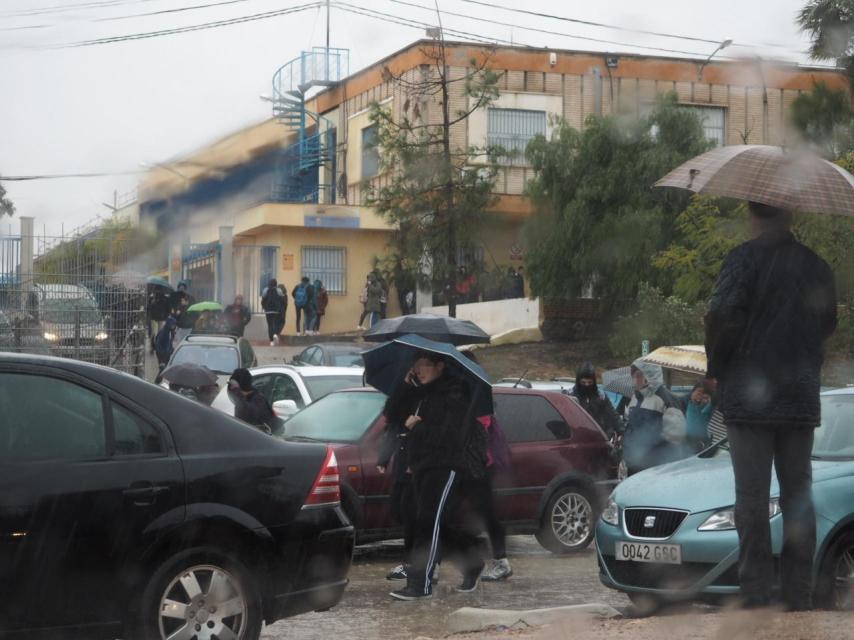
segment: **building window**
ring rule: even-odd
[[[315,280],[320,280],[330,295],[346,295],[346,248],[342,247],[314,246],[303,246],[302,251],[302,273],[310,279],[313,284]]]
[[[726,111],[725,107],[709,106],[699,106],[691,105],[685,107],[698,115],[702,123],[705,136],[708,140],[714,142],[716,147],[724,146],[726,143],[725,115]]]
[[[503,159],[502,163],[518,165],[526,165],[525,151],[529,142],[537,135],[546,135],[546,112],[535,110],[488,108],[488,129],[487,142],[490,147],[498,146],[506,150],[508,155]]]
[[[377,144],[377,129],[376,124],[362,129],[361,134],[361,167],[362,179],[372,178],[379,174],[379,150]]]

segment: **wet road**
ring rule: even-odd
[[[508,551],[515,574],[504,583],[484,583],[475,594],[458,594],[453,589],[461,582],[458,572],[450,566],[442,567],[440,579],[432,599],[422,602],[397,602],[387,596],[390,590],[403,584],[384,580],[385,573],[399,560],[398,548],[391,543],[359,550],[350,575],[351,582],[340,604],[329,612],[307,614],[279,622],[265,629],[262,638],[273,639],[297,638],[301,640],[326,640],[333,637],[390,640],[412,639],[419,636],[440,637],[447,633],[446,622],[448,614],[462,607],[521,609],[600,602],[622,609],[628,606],[628,599],[623,595],[605,588],[599,582],[594,549],[591,545],[582,555],[556,556],[542,549],[532,536],[516,536],[508,538]]]

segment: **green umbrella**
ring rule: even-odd
[[[189,312],[217,311],[223,311],[223,306],[217,302],[211,301],[204,301],[192,305],[186,310]]]

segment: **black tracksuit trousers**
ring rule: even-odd
[[[415,522],[414,537],[408,574],[408,586],[428,594],[432,592],[432,574],[441,550],[442,557],[451,559],[463,572],[472,571],[482,564],[477,538],[459,525],[458,511],[463,497],[460,480],[455,471],[445,468],[433,468],[416,473],[414,477],[414,492],[417,512]]]

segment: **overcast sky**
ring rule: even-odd
[[[268,93],[274,71],[307,48],[325,44],[326,14],[320,8],[224,27],[105,45],[54,49],[52,45],[208,23],[309,4],[312,0],[0,0],[0,176],[136,171],[146,163],[163,162],[270,115],[270,105],[258,98]],[[485,0],[491,4],[516,7],[605,24],[718,41],[731,37],[737,44],[759,44],[759,48],[735,46],[723,52],[730,55],[759,55],[805,62],[806,39],[796,28],[793,17],[805,0],[716,0],[712,2],[677,0],[601,0],[597,3],[558,0]],[[708,56],[716,47],[710,43],[647,35],[507,12],[459,0],[439,0],[440,10],[512,24],[515,28],[444,14],[443,26],[488,38],[536,46],[618,52],[661,53],[637,46],[669,48]],[[110,212],[99,203],[112,201],[112,193],[132,191],[139,175],[112,175],[107,177],[4,183],[20,214],[34,216],[38,229],[53,235]],[[333,7],[331,20],[332,46],[351,49],[350,68],[354,72],[424,36],[421,28],[393,24]],[[339,0],[346,4],[434,25],[436,13],[419,7],[431,7],[433,0]],[[527,31],[521,26],[622,43],[605,44],[574,37]],[[0,233],[17,232],[17,221],[0,223]],[[218,5],[146,16],[138,15],[201,5]]]

